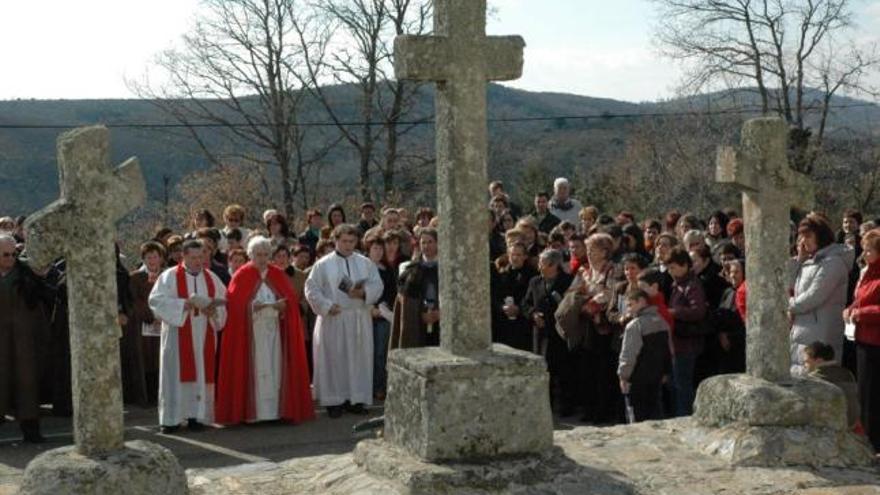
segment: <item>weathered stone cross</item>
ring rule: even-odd
[[[45,267],[59,257],[65,257],[67,265],[74,418],[74,437],[78,453],[85,455],[96,455],[123,448],[124,432],[121,388],[115,252],[116,221],[129,211],[142,204],[146,196],[143,178],[136,158],[130,158],[114,171],[109,166],[109,132],[104,126],[75,129],[58,138],[58,160],[60,180],[60,199],[33,215],[26,224],[28,237],[27,250],[28,259],[34,266]]]
[[[438,203],[440,221],[440,301],[442,313],[441,347],[454,354],[462,355],[489,349],[491,345],[490,306],[487,299],[489,287],[488,246],[484,192],[487,181],[487,134],[486,85],[488,81],[517,79],[522,75],[524,41],[520,36],[486,37],[486,0],[434,0],[434,36],[400,36],[395,41],[395,68],[397,78],[436,82],[436,136]]]
[[[743,217],[745,228],[748,278],[747,307],[747,370],[750,375],[773,382],[790,381],[790,350],[789,339],[787,269],[789,258],[790,210],[791,205],[812,206],[814,199],[813,183],[809,178],[790,169],[788,157],[788,126],[783,120],[776,118],[759,118],[748,121],[744,126],[738,150],[728,147],[719,149],[716,181],[736,185],[743,190]]]

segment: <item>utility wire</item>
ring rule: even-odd
[[[569,115],[525,117],[499,117],[486,119],[491,123],[514,123],[580,120],[581,121],[627,119],[676,117],[748,114],[760,111],[760,107],[755,106],[707,111],[644,112],[632,113],[606,113],[582,115]],[[221,123],[217,122],[169,123],[106,122],[102,124],[108,128],[125,129],[209,128],[228,128],[273,127],[277,124],[260,122],[252,123]],[[387,123],[381,121],[373,122],[345,121],[337,123],[326,121],[322,122],[314,121],[286,125],[291,127],[383,126]],[[0,124],[0,130],[9,129],[68,129],[82,126],[87,124],[16,124]],[[396,125],[434,125],[434,116],[418,120],[398,121]],[[854,108],[879,107],[876,102],[832,106],[832,110]]]

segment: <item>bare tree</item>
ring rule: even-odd
[[[758,93],[761,114],[779,114],[793,127],[796,146],[793,162],[800,171],[811,172],[826,131],[833,98],[842,90],[852,93],[864,92],[877,96],[877,91],[865,83],[865,74],[877,68],[879,61],[876,46],[860,46],[841,40],[852,26],[850,0],[650,0],[658,6],[660,22],[656,30],[656,39],[665,55],[685,63],[687,70],[680,89],[687,95],[720,88],[750,88]],[[816,133],[808,123],[814,115]],[[841,53],[837,46],[848,46],[847,53]]]
[[[642,217],[655,216],[668,209],[676,208],[704,215],[724,204],[732,204],[731,190],[714,182],[715,152],[718,143],[731,140],[742,123],[738,116],[716,116],[696,114],[690,116],[660,117],[637,121],[628,131],[627,143],[623,155],[586,177],[580,177],[576,181],[582,191],[581,196],[604,211],[630,210]]]
[[[382,47],[383,60],[387,62],[379,66],[383,81],[392,98],[389,106],[382,101],[383,91],[378,93],[378,106],[383,115],[383,123],[385,151],[384,157],[376,162],[382,177],[384,195],[387,199],[395,189],[395,175],[400,163],[409,164],[412,168],[421,169],[434,163],[433,154],[416,152],[402,153],[399,146],[400,139],[423,123],[430,121],[430,117],[404,124],[402,120],[414,107],[422,85],[398,79],[392,74],[388,74],[387,70],[393,57],[392,44],[386,40]],[[413,34],[421,34],[428,31],[427,24],[431,18],[432,2],[414,2],[410,0],[391,0],[389,15],[394,35]]]
[[[153,85],[147,80],[129,83],[139,96],[148,98],[183,125],[211,162],[219,166],[234,160],[273,165],[280,174],[284,211],[293,216],[297,193],[303,197],[302,206],[306,204],[305,197],[310,169],[326,155],[331,145],[307,146],[308,129],[300,124],[300,117],[307,94],[300,86],[301,77],[295,73],[308,57],[321,59],[325,44],[298,36],[317,20],[302,8],[306,4],[299,0],[203,0],[203,7],[192,31],[183,37],[181,47],[163,52],[155,59],[164,83]]]
[[[417,154],[404,154],[400,152],[400,139],[415,128],[415,123],[405,123],[404,118],[413,107],[418,95],[419,85],[394,79],[391,66],[393,53],[393,37],[403,33],[420,34],[426,31],[431,14],[431,2],[427,0],[317,0],[314,5],[332,29],[326,35],[342,42],[334,44],[325,58],[306,57],[307,76],[303,81],[324,109],[344,140],[356,150],[358,158],[358,189],[363,200],[372,198],[371,174],[374,168],[381,173],[384,196],[389,196],[394,189],[395,174],[401,161],[424,165],[431,161]],[[328,82],[343,85],[353,84],[357,89],[354,101],[349,103],[339,101],[339,94],[330,92],[326,86]],[[350,125],[342,111],[348,105],[356,107],[357,125]]]
[[[867,214],[880,212],[880,144],[874,134],[858,129],[843,129],[827,138],[827,151],[817,163],[815,176],[819,186],[819,202],[824,211],[837,217],[846,208],[855,208]]]

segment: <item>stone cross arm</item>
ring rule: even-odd
[[[716,175],[716,182],[736,185],[741,189],[752,192],[760,192],[787,197],[791,206],[812,207],[815,200],[814,183],[809,177],[792,169],[788,164],[788,125],[780,118],[759,118],[747,121],[742,130],[741,145],[737,148],[726,146],[719,149],[717,158]]]
[[[107,241],[112,242],[115,231],[115,223],[128,212],[143,204],[146,198],[145,184],[137,158],[130,158],[113,171],[110,167],[109,154],[109,133],[105,126],[96,126],[76,129],[61,136],[58,141],[58,155],[61,198],[31,216],[25,225],[28,236],[27,254],[29,262],[36,267],[46,267],[60,256],[68,256],[71,251],[89,249],[88,243]],[[70,236],[71,226],[76,226],[84,235]],[[86,241],[80,245],[77,240]]]
[[[517,79],[522,76],[523,64],[523,51],[526,43],[521,36],[495,36],[485,37],[482,60],[475,60],[476,64],[464,68],[459,62],[461,56],[455,43],[445,36],[416,36],[406,35],[395,38],[395,71],[398,78],[403,79],[425,81],[449,81],[469,71],[480,70],[482,79],[486,81],[505,81]]]

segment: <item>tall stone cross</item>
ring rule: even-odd
[[[745,228],[747,260],[747,372],[753,376],[774,382],[790,381],[790,360],[789,323],[787,318],[788,296],[788,270],[790,242],[790,206],[812,206],[814,199],[814,185],[808,177],[790,168],[788,157],[788,125],[780,118],[758,118],[746,122],[742,130],[741,143],[738,149],[727,147],[719,149],[716,178],[718,182],[736,185],[743,190],[743,217]]]
[[[442,314],[441,347],[453,354],[463,355],[489,349],[491,345],[490,321],[487,210],[485,195],[487,180],[487,122],[486,85],[488,81],[517,79],[522,75],[524,41],[520,36],[486,37],[486,0],[434,0],[434,34],[430,36],[399,36],[395,41],[395,69],[397,78],[435,82],[438,212],[441,219],[439,240],[440,262],[440,302]]]
[[[120,367],[115,248],[116,222],[125,214],[143,203],[146,195],[143,178],[136,158],[130,158],[115,170],[111,170],[109,156],[109,132],[104,126],[74,129],[59,137],[57,147],[60,182],[60,199],[33,215],[25,225],[28,237],[27,252],[29,262],[38,267],[45,267],[59,257],[65,257],[69,310],[74,419],[74,435],[77,451],[84,455],[96,455],[123,448],[124,433]]]

